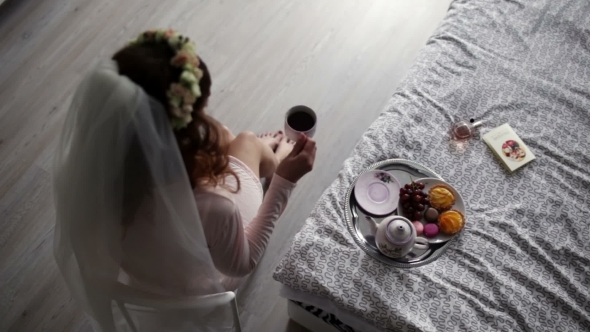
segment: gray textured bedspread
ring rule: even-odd
[[[447,17],[429,41],[383,113],[364,134],[336,179],[323,195],[276,271],[274,278],[292,289],[329,299],[338,307],[360,317],[381,330],[428,331],[590,331],[590,0],[528,1],[457,0],[452,4]],[[425,266],[411,269],[399,269],[379,263],[359,249],[345,227],[345,195],[355,177],[371,164],[388,158],[404,158],[427,165],[462,192],[467,205],[468,223],[461,235],[438,260]],[[453,149],[448,140],[448,131],[453,119],[483,119],[482,134],[503,123],[509,123],[538,159],[512,174],[506,172],[482,140],[473,140],[465,151]]]

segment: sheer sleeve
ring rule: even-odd
[[[266,194],[255,218],[245,227],[237,207],[230,199],[216,195],[209,195],[205,197],[196,197],[207,241],[213,261],[217,269],[226,276],[235,277],[242,277],[253,271],[263,254],[267,246],[277,220],[285,209],[290,195],[296,185],[276,175],[275,174]]]

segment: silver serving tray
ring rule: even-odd
[[[422,266],[436,260],[450,245],[453,239],[444,243],[438,244],[433,244],[426,250],[413,249],[408,255],[396,259],[385,256],[378,250],[375,244],[374,238],[371,234],[369,224],[365,218],[368,214],[376,220],[379,224],[386,216],[375,216],[367,213],[358,205],[354,196],[354,187],[358,178],[357,177],[348,191],[346,197],[346,217],[345,221],[347,228],[355,241],[363,251],[372,257],[384,263],[397,267],[406,268]],[[394,175],[399,181],[402,186],[407,183],[420,178],[437,178],[443,180],[442,177],[427,167],[411,161],[403,159],[389,159],[372,165],[361,174],[359,176],[368,171],[377,169],[387,171]],[[392,213],[392,215],[397,215],[397,210]]]

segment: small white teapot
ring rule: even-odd
[[[429,243],[425,238],[417,237],[416,231],[414,226],[407,218],[400,216],[392,216],[384,219],[378,226],[373,218],[369,217],[365,218],[370,222],[371,232],[374,237],[378,249],[385,255],[392,258],[400,258],[408,254],[413,248],[422,249],[428,249]]]

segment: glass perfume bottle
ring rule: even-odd
[[[482,125],[482,121],[475,122],[473,118],[469,122],[465,121],[459,121],[453,124],[451,131],[451,135],[454,140],[462,141],[470,139],[474,136],[476,128]]]

